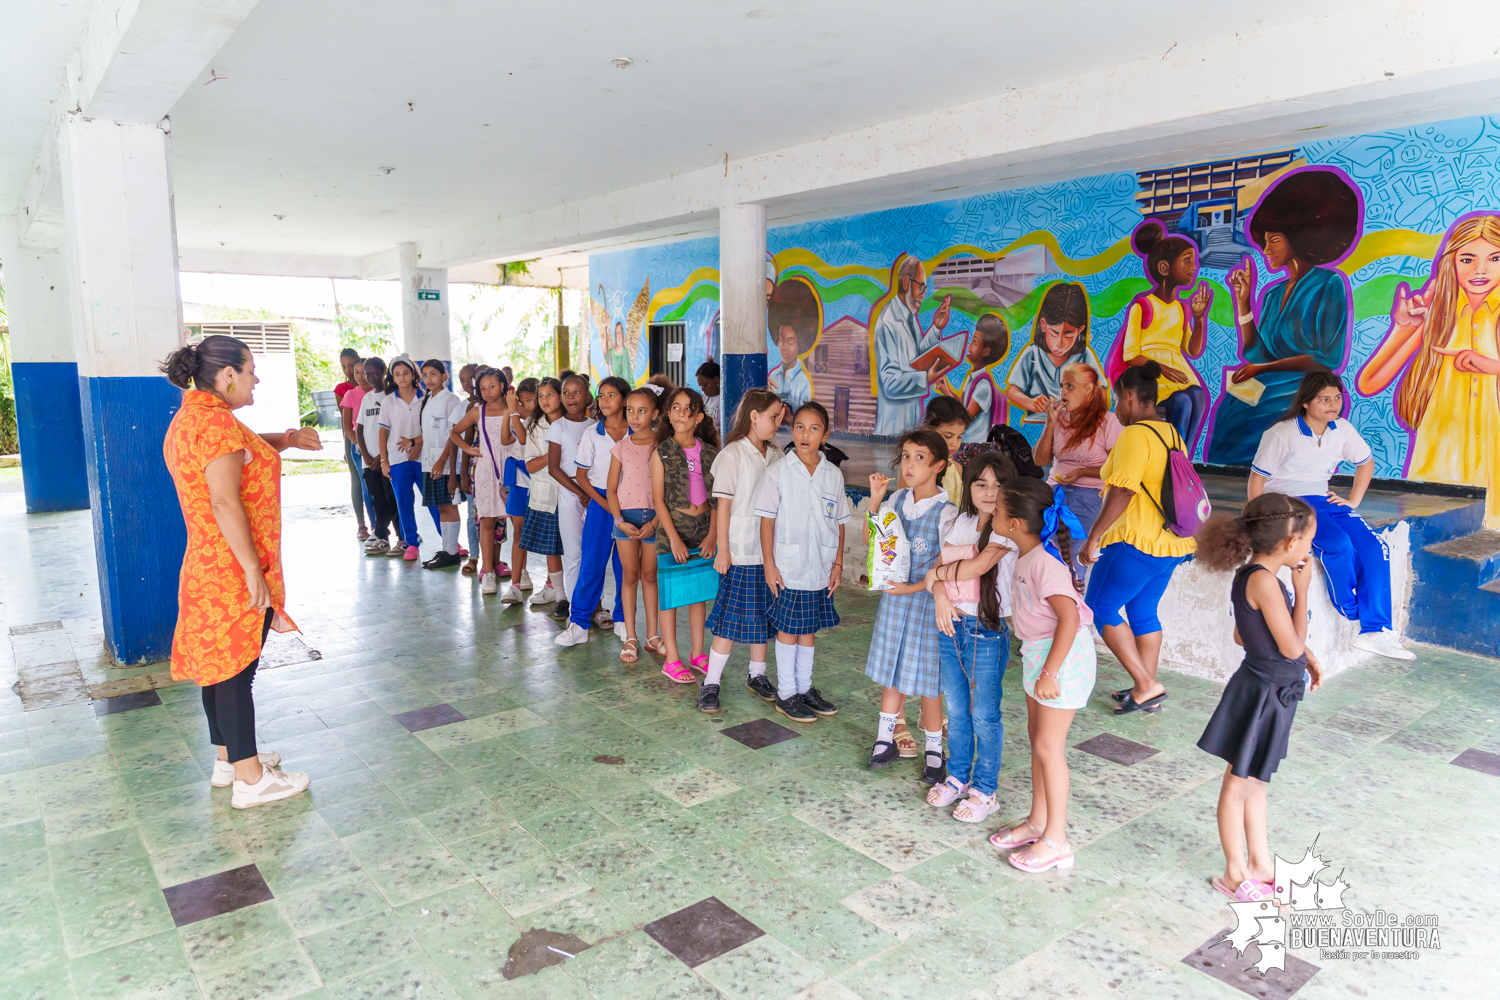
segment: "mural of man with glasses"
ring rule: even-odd
[[[895,265],[895,293],[883,307],[870,327],[875,362],[877,408],[875,435],[898,436],[921,422],[923,400],[932,384],[957,362],[940,357],[925,369],[913,368],[913,362],[937,343],[950,318],[951,297],[946,297],[934,313],[929,327],[923,331],[918,314],[929,285],[921,259],[905,253]]]

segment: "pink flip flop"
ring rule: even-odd
[[[661,672],[671,680],[679,684],[689,684],[694,683],[696,679],[692,672],[686,668],[680,660],[675,660],[666,663]]]
[[[700,654],[691,658],[689,662],[691,668],[705,674],[706,675],[709,662],[709,657],[705,654]]]
[[[1266,883],[1254,880],[1244,880],[1236,890],[1231,891],[1217,875],[1210,881],[1214,889],[1236,901],[1245,902],[1260,902],[1271,898],[1273,894],[1273,887]]]

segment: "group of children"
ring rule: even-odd
[[[613,629],[623,642],[619,661],[634,665],[645,651],[663,658],[662,674],[681,685],[701,680],[697,708],[717,713],[724,669],[736,642],[751,647],[746,687],[791,721],[809,723],[839,711],[812,683],[816,633],[840,624],[833,597],[844,578],[844,534],[852,513],[842,474],[825,456],[830,418],[817,401],[789,408],[774,391],[753,388],[741,398],[722,443],[702,394],[655,377],[637,388],[612,375],[593,387],[583,375],[513,381],[508,370],[467,366],[459,375],[467,400],[445,389],[441,363],[419,366],[402,358],[353,361],[344,403],[352,461],[360,460],[376,529],[365,550],[416,558],[413,493],[418,485],[444,541],[433,568],[460,563],[457,502],[466,499],[483,595],[511,576],[502,603],[523,603],[531,553],[547,559],[547,585],[530,599],[569,623],[554,641],[565,646],[588,641],[591,628]],[[1092,626],[1100,603],[1083,583],[1100,559],[1098,537],[1126,508],[1101,515],[1100,492],[1161,481],[1168,460],[1165,446],[1153,478],[1115,474],[1112,452],[1123,430],[1091,365],[1066,365],[1035,454],[963,442],[973,414],[949,396],[934,397],[922,425],[899,438],[896,491],[885,475],[870,476],[870,511],[897,515],[911,557],[909,578],[882,591],[864,672],[883,689],[868,767],[881,768],[919,751],[904,722],[906,698],[919,697],[927,803],[976,824],[996,813],[1003,733],[1000,706],[1012,630],[1019,643],[1031,755],[1032,800],[1028,814],[989,837],[1020,871],[1042,872],[1075,864],[1066,831],[1069,780],[1065,740],[1074,715],[1091,699],[1097,667]],[[1215,569],[1236,569],[1231,591],[1238,640],[1247,650],[1199,744],[1228,763],[1218,806],[1227,869],[1213,886],[1239,901],[1269,896],[1265,785],[1284,756],[1297,701],[1321,681],[1317,660],[1306,647],[1308,581],[1319,512],[1297,496],[1266,492],[1252,498],[1239,518],[1216,514],[1197,534],[1198,558]],[[710,562],[718,577],[713,599],[686,600],[690,649],[685,661],[677,642],[676,607],[659,600],[658,570]],[[1116,381],[1116,397],[1155,400],[1154,366],[1144,364]],[[1122,710],[1160,710],[1159,697],[1132,706],[1128,689],[1112,694]],[[608,568],[616,579],[613,611],[599,607]],[[512,566],[497,563],[497,544],[512,531]],[[646,638],[637,636],[638,589],[645,600]],[[791,430],[786,456],[772,442],[783,424]],[[1282,567],[1292,569],[1293,594],[1273,578]],[[768,678],[768,650],[775,645],[776,680]]]

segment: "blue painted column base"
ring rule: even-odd
[[[749,389],[767,387],[767,358],[765,352],[736,354],[725,351],[721,357],[721,393],[723,397],[721,419],[725,428],[732,425],[734,413],[742,396]]]
[[[80,378],[78,383],[85,429],[87,478],[92,510],[105,638],[115,659],[124,665],[168,660],[178,611],[178,581],[186,544],[185,526],[175,488],[165,466],[162,449],[170,419],[181,406],[182,392],[160,376],[125,378]]]
[[[12,368],[26,507],[29,513],[81,510],[90,508],[90,500],[77,367],[73,362],[18,362]]]

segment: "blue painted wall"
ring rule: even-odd
[[[161,377],[78,379],[85,431],[87,480],[91,502],[105,638],[119,663],[134,664],[169,659],[177,614],[178,580],[186,543],[186,530],[177,496],[163,459],[162,446],[170,420],[180,406],[183,392]]]
[[[32,513],[88,509],[90,504],[77,366],[71,362],[19,362],[12,365],[26,507]]]

